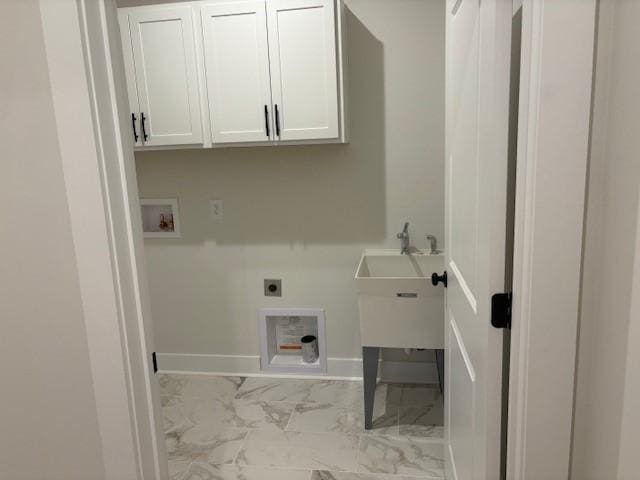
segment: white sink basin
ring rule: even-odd
[[[362,345],[383,347],[444,349],[444,289],[442,285],[435,287],[431,284],[431,273],[441,274],[444,269],[444,255],[440,253],[436,255],[418,253],[403,255],[396,250],[366,250],[363,254],[355,276],[357,285]]]

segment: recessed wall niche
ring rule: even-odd
[[[262,372],[318,375],[327,374],[326,338],[325,329],[325,315],[323,309],[301,308],[265,308],[259,310],[261,365]],[[318,359],[313,363],[305,363],[303,359],[301,337],[311,335],[317,337],[318,343]]]

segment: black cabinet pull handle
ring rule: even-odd
[[[136,128],[136,117],[134,113],[131,114],[132,120],[132,125],[134,138],[134,142],[137,143],[139,138]]]
[[[269,121],[268,107],[266,104],[264,107],[265,122],[265,126],[266,136],[270,138]]]
[[[148,136],[146,132],[145,123],[146,118],[143,111],[142,113],[141,111],[141,127],[142,131],[143,139],[145,142],[148,138]]]
[[[279,138],[280,136],[280,130],[279,111],[278,106],[279,105],[275,104],[275,118],[276,134]]]

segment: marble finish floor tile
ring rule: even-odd
[[[280,432],[256,430],[249,433],[236,459],[237,465],[248,465],[259,466],[344,471],[355,471],[357,462],[358,437],[354,435],[327,433],[320,433]]]
[[[166,395],[161,393],[160,397],[161,401],[161,405],[163,408],[172,404],[175,404],[177,400],[181,400],[181,397],[172,395]]]
[[[167,397],[163,401],[162,412],[164,433],[167,438],[179,435],[196,426],[195,419],[190,418],[186,413],[187,407],[184,403],[184,399],[177,399],[174,397]]]
[[[191,462],[190,460],[183,460],[179,461],[173,460],[168,460],[168,471],[170,480],[182,480],[183,477]]]
[[[340,406],[349,406],[356,405],[362,401],[362,382],[327,380],[259,378],[253,377],[246,379],[238,391],[235,399],[270,401],[278,401],[294,403],[329,403]]]
[[[258,428],[263,429],[271,428],[279,430],[283,430],[287,425],[291,416],[294,407],[291,404],[283,402],[272,402],[232,401],[221,405],[224,410],[221,413],[225,423],[236,427],[254,429]]]
[[[362,409],[349,407],[340,407],[330,404],[297,404],[287,427],[287,431],[306,432],[343,433],[347,434],[376,433],[394,435],[399,435],[397,407],[388,412],[378,408],[374,413],[373,429],[366,431],[364,427],[364,415]]]
[[[374,415],[379,415],[385,411],[390,411],[389,406],[396,406],[387,402],[388,392],[388,384],[381,383],[376,386],[376,390],[374,396]],[[362,382],[357,382],[355,400],[347,405],[362,412],[364,408],[364,394]]]
[[[427,439],[440,440],[444,439],[444,426],[425,425],[425,426],[418,425],[412,426],[404,426],[400,425],[400,436],[423,438]]]
[[[441,442],[412,438],[406,438],[376,435],[362,435],[360,439],[358,463],[358,472],[367,473],[380,473],[404,475],[423,476],[438,478],[444,478],[444,447]]]
[[[178,461],[200,461],[215,464],[224,464],[233,462],[248,432],[248,429],[224,428],[214,428],[209,424],[202,424],[183,430],[177,430],[165,434],[167,450],[169,460]]]
[[[186,473],[181,480],[309,480],[310,474],[310,470],[270,469],[271,468],[230,465],[216,465],[194,462],[190,466]]]
[[[374,430],[363,430],[363,398],[362,383],[353,381],[227,377],[208,375],[182,375],[164,374],[160,376],[162,406],[171,480],[344,480],[430,480],[443,478],[443,398],[437,385],[381,384],[377,387],[374,411]]]
[[[233,399],[241,385],[245,381],[245,377],[204,375],[162,374],[160,374],[159,381],[161,396],[176,396],[227,399]]]
[[[443,438],[444,425],[443,399],[441,395],[438,398],[428,405],[417,407],[399,407],[399,432],[400,436],[430,437],[437,438]]]
[[[387,392],[386,401],[387,405],[394,405],[407,407],[412,406],[423,406],[431,403],[438,398],[442,396],[438,385],[410,384],[392,384],[387,384]]]
[[[195,398],[169,397],[170,399],[164,402],[163,411],[165,430],[170,431],[179,428],[185,429],[196,425],[209,424],[211,428],[230,427],[251,429],[260,428],[270,428],[282,430],[287,424],[293,410],[294,406],[288,403],[235,400],[224,400]]]
[[[369,474],[365,473],[343,472],[317,471],[318,470],[312,472],[311,478],[308,480],[439,480],[440,477],[410,476],[387,474]]]

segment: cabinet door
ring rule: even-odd
[[[269,47],[272,87],[272,96],[280,140],[304,140],[337,138],[339,134],[336,57],[335,13],[333,0],[268,0],[267,5]]]
[[[202,143],[202,126],[193,18],[191,7],[159,7],[153,8],[146,7],[130,11],[129,18],[135,68],[136,83],[140,107],[141,123],[141,135],[146,133],[145,146],[192,144]]]
[[[214,143],[267,141],[274,137],[271,121],[271,97],[268,56],[265,2],[261,1],[243,1],[234,3],[205,5],[202,9],[202,17],[204,37],[205,67],[208,95],[212,139]]]
[[[118,13],[124,63],[127,91],[130,109],[129,116],[131,120],[131,137],[135,146],[142,146],[142,138],[140,135],[140,110],[136,85],[135,72],[133,57],[132,43],[128,13],[120,11]]]

